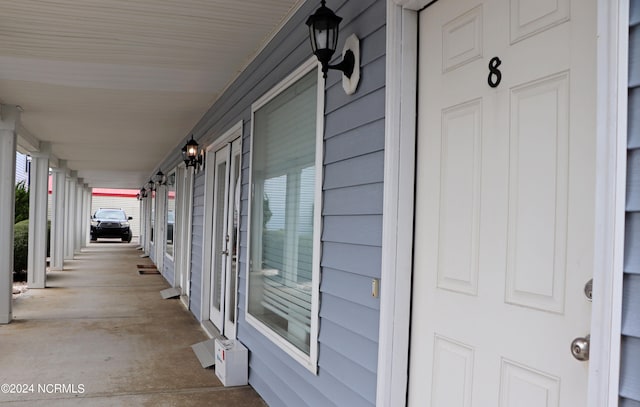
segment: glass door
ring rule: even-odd
[[[240,215],[240,206],[241,140],[238,138],[215,152],[213,191],[213,208],[212,261],[210,299],[210,320],[222,334],[229,338],[235,338],[236,318],[236,302],[238,267]]]

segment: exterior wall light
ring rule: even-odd
[[[166,181],[166,177],[165,176],[161,170],[159,170],[152,178],[152,180],[155,184],[160,185],[164,185]]]
[[[137,195],[138,200],[142,200],[142,199],[147,197],[147,189],[146,191],[145,187],[142,187]]]
[[[183,160],[188,168],[190,166],[195,167],[202,164],[202,157],[199,153],[198,149],[199,145],[194,139],[193,134],[189,140],[182,149]]]
[[[154,186],[154,184],[152,180],[150,179],[144,186],[145,191],[152,191]]]
[[[318,59],[322,66],[323,77],[326,79],[328,70],[333,69],[343,71],[343,88],[347,94],[353,94],[357,87],[360,76],[360,62],[359,39],[354,35],[350,36],[345,43],[343,51],[343,59],[339,64],[330,65],[329,63],[337,47],[339,32],[339,24],[343,20],[325,5],[325,0],[322,0],[320,8],[312,15],[307,19],[306,23],[309,27],[311,45],[313,53]]]

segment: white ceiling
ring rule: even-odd
[[[0,103],[21,106],[23,110],[18,140],[22,150],[32,149],[40,142],[49,142],[54,159],[67,160],[67,166],[92,187],[140,188],[158,164],[180,143],[228,84],[235,78],[304,0],[3,0],[0,4]]]

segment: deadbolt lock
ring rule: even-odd
[[[580,337],[573,340],[571,344],[571,352],[574,358],[580,361],[589,361],[590,334],[585,337]]]
[[[593,288],[593,279],[590,279],[585,285],[584,289],[584,293],[588,300],[590,301],[592,300]]]

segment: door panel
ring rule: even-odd
[[[570,353],[570,341],[589,332],[591,306],[581,290],[593,274],[595,133],[595,4],[588,2],[572,9],[569,1],[488,0],[484,1],[440,0],[420,12],[417,168],[409,392],[409,405],[452,406],[585,406],[588,364],[574,359]],[[497,87],[489,86],[488,79],[497,80],[498,68],[501,79]],[[493,57],[498,57],[502,64],[489,66]]]
[[[229,236],[227,250],[228,251],[226,268],[225,301],[225,312],[224,335],[229,338],[235,338],[236,334],[236,312],[237,302],[236,295],[237,291],[238,269],[239,265],[238,261],[239,249],[240,226],[241,162],[241,140],[237,139],[231,143],[230,175],[229,182],[227,225],[227,236]]]
[[[241,168],[241,139],[237,138],[215,152],[215,161],[213,192],[213,222],[212,245],[212,261],[210,299],[210,319],[219,331],[228,338],[235,338],[236,330],[236,300],[238,269],[237,256],[239,248],[239,239],[240,189],[239,184]]]
[[[228,208],[227,207],[228,190],[229,168],[228,164],[229,158],[229,145],[215,152],[213,211],[212,267],[211,278],[210,319],[218,329],[222,332],[223,328],[224,312],[224,292],[226,268],[226,261],[227,233],[226,229]]]

